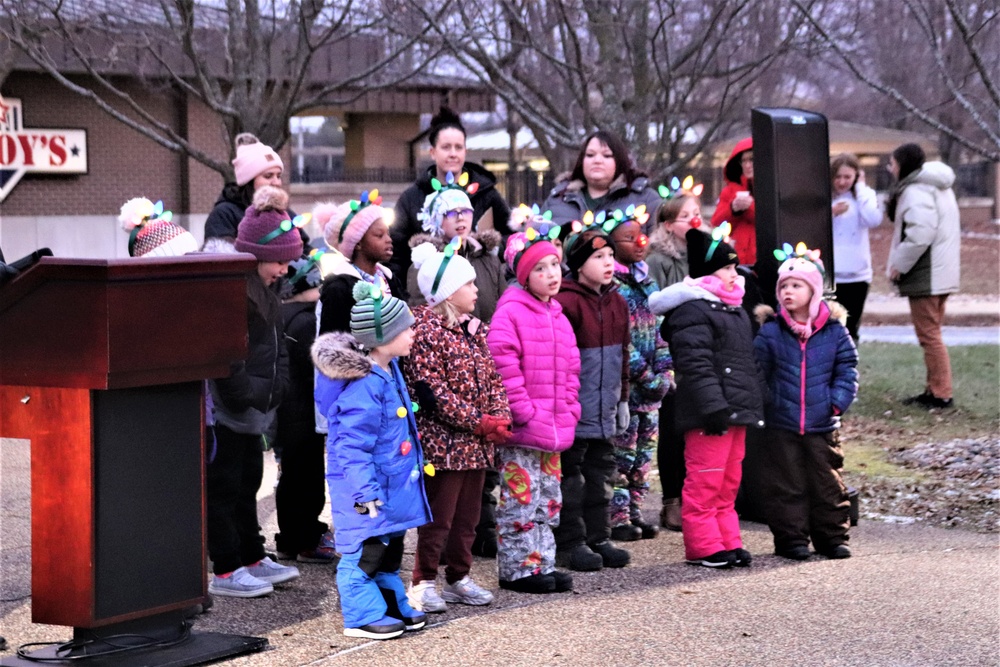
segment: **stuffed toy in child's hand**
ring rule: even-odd
[[[377,499],[372,501],[367,501],[363,503],[354,502],[354,508],[358,514],[364,515],[368,515],[372,518],[378,518],[378,507],[380,507],[384,504],[381,500]]]

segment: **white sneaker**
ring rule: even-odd
[[[209,593],[216,596],[246,598],[260,597],[272,593],[274,589],[271,583],[252,576],[245,567],[240,567],[225,578],[215,575],[211,579],[208,588]]]
[[[293,580],[300,576],[299,570],[293,566],[287,566],[276,563],[266,556],[256,564],[245,567],[249,574],[258,579],[273,584],[278,584]]]
[[[445,601],[438,594],[435,588],[435,583],[432,579],[431,581],[421,581],[416,584],[412,584],[408,591],[407,596],[410,602],[411,606],[420,611],[427,613],[441,613],[446,611],[447,607]]]
[[[448,584],[443,588],[441,596],[446,602],[477,606],[488,605],[495,599],[491,592],[480,587],[467,575],[460,580],[452,584]]]

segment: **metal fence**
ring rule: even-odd
[[[415,181],[417,177],[417,171],[407,168],[339,168],[327,169],[307,166],[301,170],[293,168],[291,172],[291,182],[305,184],[315,183],[352,182],[373,184],[382,183],[409,183]]]

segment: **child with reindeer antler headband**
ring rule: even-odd
[[[849,497],[840,473],[844,461],[839,436],[840,417],[857,397],[857,351],[845,325],[846,311],[840,304],[823,301],[824,266],[817,250],[810,250],[801,242],[794,250],[787,244],[774,254],[781,263],[777,276],[778,314],[766,306],[759,306],[755,314],[763,323],[754,342],[755,357],[765,376],[769,391],[766,412],[768,445],[764,450],[766,512],[777,555],[796,561],[810,558],[809,541],[818,553],[832,559],[848,558]]]
[[[736,272],[740,260],[728,237],[729,227],[725,222],[708,235],[696,228],[686,232],[690,277],[650,296],[650,306],[654,313],[664,315],[662,334],[669,344],[677,380],[676,418],[677,430],[684,433],[687,475],[683,484],[681,512],[686,559],[690,564],[714,568],[751,565],[751,554],[743,548],[735,502],[741,479],[747,427],[763,427],[762,386],[753,354],[753,333],[747,313],[742,307],[745,278]]]

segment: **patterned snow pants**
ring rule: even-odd
[[[632,411],[628,429],[622,435],[615,438],[614,443],[618,474],[614,484],[613,497],[609,505],[610,523],[612,527],[628,524],[630,520],[641,520],[641,506],[649,488],[648,476],[653,456],[657,449],[659,436],[658,430],[659,412],[655,409],[650,411]]]
[[[561,506],[561,462],[559,453],[549,453],[525,448],[497,446],[496,452],[501,480],[499,502],[497,508],[498,554],[497,559],[499,580],[510,581],[536,574],[545,574],[553,572],[556,548],[553,530],[558,525]]]

